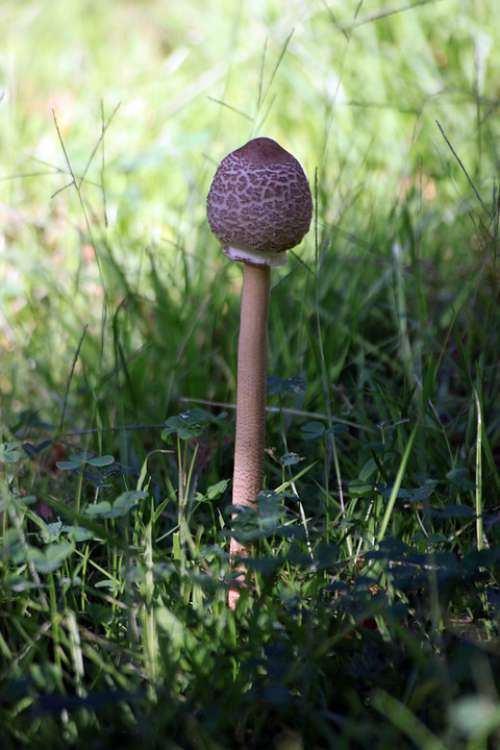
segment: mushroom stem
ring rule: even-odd
[[[262,477],[264,457],[267,351],[267,328],[270,282],[270,267],[265,265],[254,265],[243,262],[243,286],[241,302],[237,376],[237,412],[232,501],[233,505],[254,507],[257,496],[262,487]],[[246,570],[245,562],[241,561],[234,566],[239,573],[228,594],[228,604],[231,609],[235,608],[240,595],[240,588],[244,581]],[[230,546],[230,560],[245,557],[248,553],[247,547],[231,537]]]

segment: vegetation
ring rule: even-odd
[[[3,748],[218,748],[400,748],[488,750],[500,743],[500,553],[499,182],[500,33],[494,0],[386,4],[380,0],[230,2],[6,0],[1,4],[0,101],[0,600],[0,743]],[[273,271],[265,480],[256,511],[238,517],[233,533],[252,546],[253,583],[245,590],[235,614],[226,607],[239,288],[242,270],[224,257],[206,225],[205,196],[216,165],[225,154],[255,135],[269,135],[300,157],[315,189],[315,226],[284,268]]]

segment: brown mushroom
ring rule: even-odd
[[[232,502],[234,506],[253,507],[262,485],[265,431],[267,325],[271,267],[286,264],[285,251],[298,245],[309,228],[312,214],[312,198],[306,176],[297,159],[270,138],[256,138],[225,157],[216,171],[207,199],[207,213],[210,227],[222,244],[224,252],[231,260],[243,261],[243,286],[241,303],[238,354],[236,430]],[[241,559],[236,568],[240,574],[229,592],[228,602],[231,609],[235,608],[245,575],[244,557],[248,554],[247,548],[232,538],[230,544],[230,560]]]

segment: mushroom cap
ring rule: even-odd
[[[312,197],[306,176],[298,160],[270,138],[261,137],[250,141],[225,157],[220,164],[213,179],[207,198],[207,213],[210,227],[222,244],[225,252],[231,258],[269,265],[280,265],[286,261],[276,255],[296,246],[309,229],[312,215]]]

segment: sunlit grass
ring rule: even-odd
[[[0,418],[1,579],[0,652],[2,747],[120,746],[221,748],[242,747],[485,748],[498,741],[498,613],[499,371],[498,168],[499,34],[494,0],[466,4],[452,0],[389,6],[381,2],[119,2],[7,1],[1,4],[0,101]],[[228,547],[240,269],[226,260],[207,227],[204,196],[220,158],[254,135],[274,137],[300,158],[314,187],[316,218],[310,233],[283,268],[272,272],[265,488],[256,512],[240,517],[235,532],[255,545],[249,565],[254,577],[235,616],[226,609]]]

